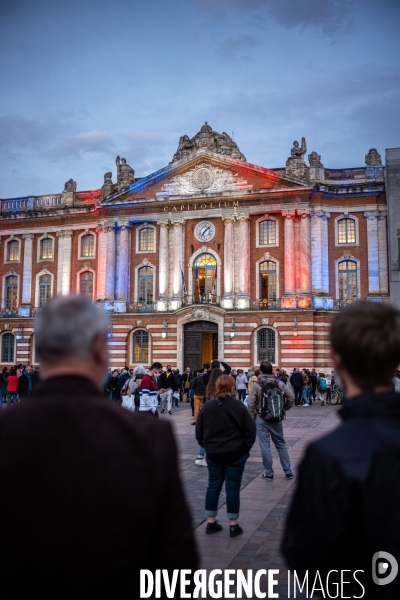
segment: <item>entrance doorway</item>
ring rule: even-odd
[[[201,369],[204,363],[209,363],[214,359],[218,359],[218,324],[205,321],[195,321],[184,325],[184,360],[183,369],[189,367],[193,370],[197,369]]]

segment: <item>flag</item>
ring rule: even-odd
[[[184,300],[187,299],[187,291],[185,283],[184,274],[181,266],[180,264],[181,274],[182,282],[182,286],[183,296]]]
[[[218,276],[217,271],[217,265],[216,263],[214,274],[212,289],[212,302],[214,298],[214,296],[216,296],[216,281]]]
[[[198,267],[196,264],[195,271],[195,278],[197,282],[198,300],[199,303],[201,300],[201,294],[199,276]]]

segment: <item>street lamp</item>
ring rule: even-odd
[[[161,334],[163,339],[166,339],[168,334],[167,333],[168,324],[164,319],[163,326],[162,334]]]
[[[295,315],[294,320],[294,326],[293,333],[294,337],[297,337],[298,333],[298,327],[297,318]]]
[[[235,336],[235,324],[234,319],[232,319],[230,335],[230,336],[232,340]]]

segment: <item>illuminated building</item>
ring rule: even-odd
[[[339,170],[324,168],[316,151],[308,155],[310,166],[305,163],[306,144],[295,142],[284,168],[269,169],[248,163],[234,141],[226,134],[217,134],[206,123],[195,137],[182,136],[171,164],[147,177],[137,178],[125,159],[117,158],[117,183],[113,183],[111,172],[106,173],[102,189],[77,193],[75,181],[69,179],[62,194],[1,200],[1,364],[34,363],[34,315],[52,294],[84,293],[100,303],[110,314],[112,325],[108,340],[112,366],[148,364],[155,360],[181,368],[197,367],[213,358],[223,358],[234,367],[250,367],[265,358],[286,369],[308,366],[321,370],[330,368],[328,330],[336,310],[360,297],[378,301],[389,299],[385,180],[380,155],[372,148],[365,158],[366,166]]]

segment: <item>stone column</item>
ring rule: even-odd
[[[34,237],[34,233],[28,233],[21,236],[24,240],[24,253],[23,268],[22,291],[22,305],[31,305],[32,272],[33,241]]]
[[[58,257],[57,280],[57,295],[66,295],[70,293],[71,269],[71,251],[73,230],[63,230],[56,233],[56,235],[59,239],[58,244]]]
[[[301,308],[305,308],[311,306],[310,286],[311,276],[310,278],[311,265],[310,261],[311,257],[311,249],[310,245],[311,239],[310,216],[310,211],[305,209],[306,210],[300,210],[300,245],[300,294],[298,302]]]
[[[183,259],[183,229],[185,220],[182,218],[174,218],[170,220],[173,227],[173,262],[172,285],[172,294],[174,298],[181,299],[182,297],[182,281],[181,270]]]
[[[234,236],[233,225],[235,218],[234,216],[223,218],[225,228],[224,235],[224,299],[228,298],[233,299],[234,291]]]
[[[106,262],[105,292],[106,299],[114,302],[115,296],[115,289],[116,267],[116,231],[115,226],[108,226],[105,228],[107,231],[107,239]]]
[[[168,298],[169,270],[169,220],[165,219],[162,219],[156,222],[160,228],[159,251],[159,298]]]
[[[329,294],[329,265],[328,242],[328,220],[331,214],[327,211],[322,209],[317,209],[312,211],[311,216],[311,273],[312,279],[311,290],[313,297],[312,301],[314,308],[333,308],[333,301]]]
[[[379,285],[380,293],[384,295],[389,295],[388,276],[388,260],[387,237],[387,216],[381,212],[378,218],[378,253],[379,275]]]
[[[107,228],[100,222],[96,230],[97,236],[97,257],[98,255],[97,264],[97,299],[101,300],[105,300],[106,296],[106,272],[107,250]]]
[[[239,224],[239,245],[238,268],[238,293],[241,298],[238,302],[238,308],[248,308],[249,290],[249,273],[250,267],[249,263],[250,259],[249,234],[249,217],[245,213],[238,216]]]
[[[364,213],[364,216],[367,221],[367,236],[368,258],[368,296],[374,296],[379,295],[380,291],[379,286],[379,264],[378,241],[378,218],[380,214],[379,211],[375,211],[371,210]]]
[[[130,233],[131,225],[128,223],[120,226],[118,238],[117,261],[118,266],[116,288],[116,300],[126,302],[128,298],[129,270],[129,259],[130,237]]]
[[[296,308],[295,287],[295,249],[294,226],[295,210],[283,210],[282,214],[284,218],[284,252],[285,256],[284,273],[284,294],[282,300],[282,308]]]

